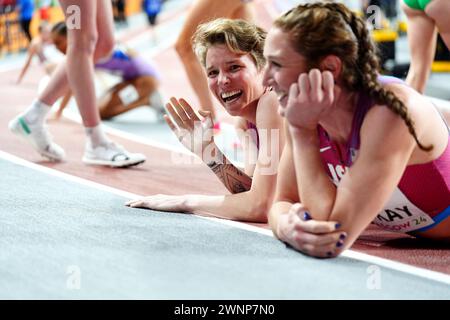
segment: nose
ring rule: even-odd
[[[221,85],[228,84],[230,82],[230,78],[227,73],[223,72],[220,72],[218,76],[218,83]]]

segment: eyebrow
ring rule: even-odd
[[[269,55],[265,57],[267,58],[265,59],[271,59],[280,60],[280,57],[276,55]]]
[[[238,59],[235,59],[227,61],[226,60],[225,64],[228,65],[240,62]],[[206,70],[209,71],[212,69],[214,69],[214,67],[212,66],[209,67],[208,66]]]

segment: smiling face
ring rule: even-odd
[[[282,106],[286,106],[288,98],[289,89],[292,83],[296,82],[300,74],[307,71],[307,66],[305,58],[295,51],[292,45],[288,33],[282,31],[281,29],[274,27],[269,32],[266,39],[264,50],[264,55],[267,60],[267,64],[264,73],[263,85],[272,87],[277,94],[279,102]]]
[[[206,70],[208,81],[209,89],[224,107],[229,114],[233,116],[241,115],[243,108],[253,101],[257,99],[263,94],[264,90],[261,79],[261,74],[258,70],[252,57],[248,54],[244,55],[235,53],[231,51],[224,45],[214,45],[208,49],[206,56]]]

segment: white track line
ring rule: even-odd
[[[415,276],[431,280],[450,285],[450,276],[446,274],[425,269],[389,260],[350,250],[346,250],[341,256],[371,264],[375,264],[379,266],[409,274]],[[143,197],[135,194],[101,184],[68,174],[43,166],[30,162],[0,150],[0,158],[25,167],[76,183],[103,191],[109,192],[118,196],[130,199]],[[269,230],[249,225],[240,222],[208,217],[203,217],[196,215],[194,216],[237,228],[273,237],[272,232]]]

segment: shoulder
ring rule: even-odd
[[[247,124],[247,120],[241,117],[236,117],[234,120],[234,125],[236,129],[246,130],[248,125]]]
[[[392,110],[386,105],[374,105],[367,113],[365,117],[360,131],[361,143],[361,148],[373,154],[377,154],[381,156],[391,153],[403,150],[403,151],[412,150],[415,144],[413,136],[409,133],[409,129],[405,122],[400,115]],[[410,118],[414,120],[415,116],[409,104],[408,92],[400,91],[397,95],[398,89],[392,90],[403,103]],[[418,136],[420,131],[416,129]]]
[[[391,91],[405,105],[407,113],[413,122],[417,133],[419,137],[431,126],[440,123],[440,117],[435,108],[431,100],[405,84],[389,84],[384,87]],[[403,122],[399,116],[396,117]]]
[[[282,127],[282,121],[281,117],[278,112],[278,106],[279,108],[278,100],[276,95],[274,91],[270,91],[263,94],[260,98],[257,106],[256,115],[256,122],[257,127]]]
[[[259,110],[261,106],[267,107],[268,108],[278,108],[278,102],[276,93],[273,91],[266,91],[259,99],[258,106],[258,110]]]

